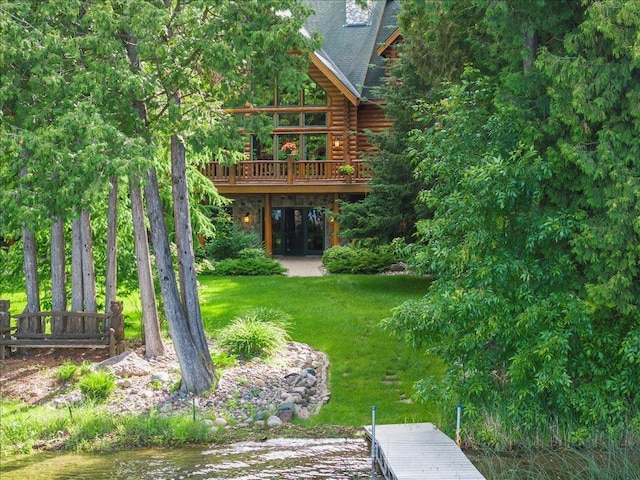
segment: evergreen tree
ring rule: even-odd
[[[277,79],[284,85],[300,85],[307,69],[310,41],[299,33],[308,12],[297,0],[252,0],[241,2],[174,1],[70,2],[55,0],[49,2],[9,1],[0,6],[3,49],[0,83],[2,146],[0,169],[8,180],[0,195],[2,235],[13,236],[24,226],[37,231],[60,218],[65,220],[106,201],[112,177],[129,176],[135,188],[144,176],[148,214],[167,318],[182,370],[183,388],[199,393],[212,387],[214,374],[201,319],[194,266],[193,241],[187,174],[212,157],[231,162],[242,155],[243,139],[230,126],[234,125],[221,105],[251,99],[255,87]],[[172,186],[173,233],[168,230],[160,189],[162,179]],[[176,238],[181,291],[177,291],[169,233]],[[165,162],[165,151],[172,162]]]
[[[424,126],[411,132],[409,146],[417,173],[429,188],[420,194],[420,202],[433,212],[433,219],[418,223],[418,235],[423,246],[415,260],[418,271],[432,273],[436,279],[426,297],[398,308],[388,326],[418,344],[427,345],[446,360],[448,367],[444,380],[426,378],[419,390],[424,396],[451,404],[462,400],[471,419],[499,419],[523,435],[561,419],[571,423],[567,438],[584,440],[587,431],[622,435],[640,408],[640,387],[632,379],[637,377],[640,342],[640,321],[637,303],[638,187],[638,77],[637,32],[640,26],[640,5],[633,1],[565,2],[413,1],[405,7],[422,12],[422,31],[438,32],[446,25],[447,38],[414,29],[404,33],[426,43],[429,62],[448,54],[447,45],[453,45],[468,67],[454,66],[432,76],[447,81],[424,99],[416,98],[414,113]],[[483,424],[489,439],[500,421]]]

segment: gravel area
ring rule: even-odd
[[[20,358],[13,357],[2,364],[0,370],[4,396],[20,399],[32,404],[49,404],[60,409],[83,401],[82,395],[77,388],[66,387],[55,380],[55,369],[65,361],[77,363],[89,362],[94,369],[108,363],[117,375],[116,389],[106,404],[109,410],[117,414],[144,413],[154,410],[165,415],[188,412],[194,408],[220,426],[249,424],[268,421],[270,417],[276,417],[286,423],[296,417],[305,418],[318,412],[322,405],[330,400],[327,381],[328,362],[326,356],[301,343],[289,342],[286,350],[268,361],[257,359],[238,363],[235,367],[221,369],[217,386],[211,393],[195,395],[178,389],[180,377],[178,361],[171,345],[167,345],[167,354],[163,357],[144,359],[142,346],[132,349],[120,356],[100,362],[101,358],[90,352],[70,352],[75,358],[59,354],[53,359],[54,351]],[[30,380],[21,383],[21,378]]]

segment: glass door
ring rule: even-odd
[[[325,216],[321,210],[305,207],[303,208],[282,208],[272,209],[272,234],[273,254],[278,255],[302,256],[309,255],[321,255],[324,249],[324,228]]]

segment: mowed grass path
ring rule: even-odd
[[[425,280],[407,276],[329,275],[321,277],[201,277],[201,302],[205,329],[214,339],[216,331],[230,322],[236,316],[251,307],[270,307],[284,311],[294,317],[290,331],[293,340],[305,343],[328,355],[330,363],[330,388],[333,398],[311,422],[315,424],[333,424],[358,426],[370,423],[372,406],[376,406],[378,423],[387,423],[429,421],[438,423],[441,415],[433,407],[410,402],[414,382],[428,374],[437,374],[443,368],[439,361],[419,351],[414,350],[382,328],[380,322],[391,314],[392,309],[404,301],[423,295],[430,284]]]

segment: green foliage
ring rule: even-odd
[[[349,244],[350,245],[332,247],[328,249],[323,253],[322,260],[325,267],[331,273],[345,273],[366,274],[379,273],[388,269],[396,260],[390,247],[362,247]]]
[[[621,479],[636,480],[640,479],[640,466],[637,456],[633,454],[629,448],[613,444],[605,444],[586,448],[574,448],[555,450],[549,448],[525,451],[516,455],[487,450],[476,452],[472,457],[473,463],[484,476],[493,480],[567,480],[577,478],[607,480]]]
[[[338,167],[338,173],[342,175],[351,175],[355,172],[355,168],[353,166],[349,164],[345,164]]]
[[[445,379],[425,378],[419,385],[420,396],[451,405],[461,400],[478,433],[498,414],[507,430],[517,426],[523,437],[555,419],[566,419],[567,438],[581,439],[604,432],[613,437],[625,435],[630,420],[639,414],[640,386],[631,379],[637,376],[640,284],[637,271],[640,230],[636,224],[640,186],[636,180],[640,134],[634,100],[639,98],[637,55],[632,54],[639,15],[637,2],[544,2],[556,15],[524,1],[519,9],[508,9],[504,3],[478,0],[463,12],[458,2],[422,2],[421,12],[435,30],[414,23],[406,42],[427,42],[426,53],[448,54],[436,20],[452,34],[448,37],[473,65],[469,67],[453,66],[444,76],[446,83],[435,87],[423,101],[417,101],[411,115],[417,126],[410,134],[408,151],[417,174],[429,188],[420,193],[419,201],[433,216],[417,224],[421,247],[415,252],[411,267],[436,279],[424,299],[403,304],[385,324],[397,333],[443,358],[449,364]],[[538,42],[545,48],[523,44],[523,38]]]
[[[61,382],[68,382],[75,378],[78,373],[78,366],[70,361],[65,361],[61,366],[57,368],[56,373],[56,379]]]
[[[422,182],[413,175],[413,168],[406,155],[406,140],[407,132],[398,125],[388,132],[372,136],[372,140],[380,150],[380,154],[367,159],[372,171],[372,177],[369,183],[371,190],[361,201],[340,202],[340,212],[335,215],[340,227],[340,236],[352,240],[370,239],[379,244],[389,243],[393,238],[400,237],[410,240],[413,233],[416,217],[415,202],[417,194],[422,187]]]
[[[88,373],[82,376],[78,382],[78,386],[84,397],[85,397],[92,401],[97,402],[105,401],[114,390],[116,377],[112,372],[105,370],[96,370]]]
[[[212,360],[215,367],[218,371],[223,369],[228,368],[234,367],[237,363],[237,359],[236,355],[230,354],[224,350],[220,352],[212,353]]]
[[[262,244],[258,236],[254,233],[246,233],[242,231],[229,221],[217,227],[214,237],[206,241],[205,250],[205,257],[211,260],[218,261],[228,259],[239,258],[241,250],[261,248]]]
[[[238,252],[238,259],[260,259],[266,257],[266,251],[261,247],[259,248],[244,248]]]
[[[23,224],[42,237],[57,216],[67,223],[83,207],[92,212],[95,246],[104,245],[106,197],[112,177],[120,180],[120,185],[138,185],[152,164],[158,170],[165,200],[170,204],[171,169],[167,162],[170,136],[176,133],[188,144],[187,178],[190,191],[190,212],[195,234],[213,235],[207,204],[224,205],[211,183],[203,176],[201,166],[213,158],[230,164],[242,158],[244,138],[222,105],[250,103],[273,84],[275,76],[283,86],[300,86],[305,80],[309,57],[305,53],[313,50],[318,42],[298,33],[309,12],[304,3],[293,0],[262,0],[257,6],[252,2],[224,2],[213,5],[204,0],[184,4],[114,2],[88,4],[27,1],[4,2],[0,29],[2,36],[3,68],[0,75],[0,176],[5,180],[0,195],[0,238],[18,240]],[[135,254],[127,209],[120,208],[119,234],[127,233],[126,238],[119,238],[119,278],[130,280],[135,276]],[[22,276],[19,241],[15,250],[0,250],[1,282]],[[97,275],[100,279],[103,253],[96,250]],[[127,206],[126,188],[120,188],[121,206]],[[279,11],[290,11],[290,16],[280,15]],[[302,54],[290,55],[292,48]]]
[[[206,273],[219,276],[246,276],[269,275],[281,275],[287,271],[277,260],[265,257],[263,250],[261,256],[255,256],[257,249],[246,250],[247,254],[240,258],[228,259],[222,260],[213,264],[212,270]]]
[[[233,355],[237,355],[244,358],[263,357],[271,357],[284,348],[289,338],[287,329],[291,320],[289,315],[281,311],[268,308],[255,308],[247,311],[233,320],[230,325],[221,330],[219,334],[220,345]]]

